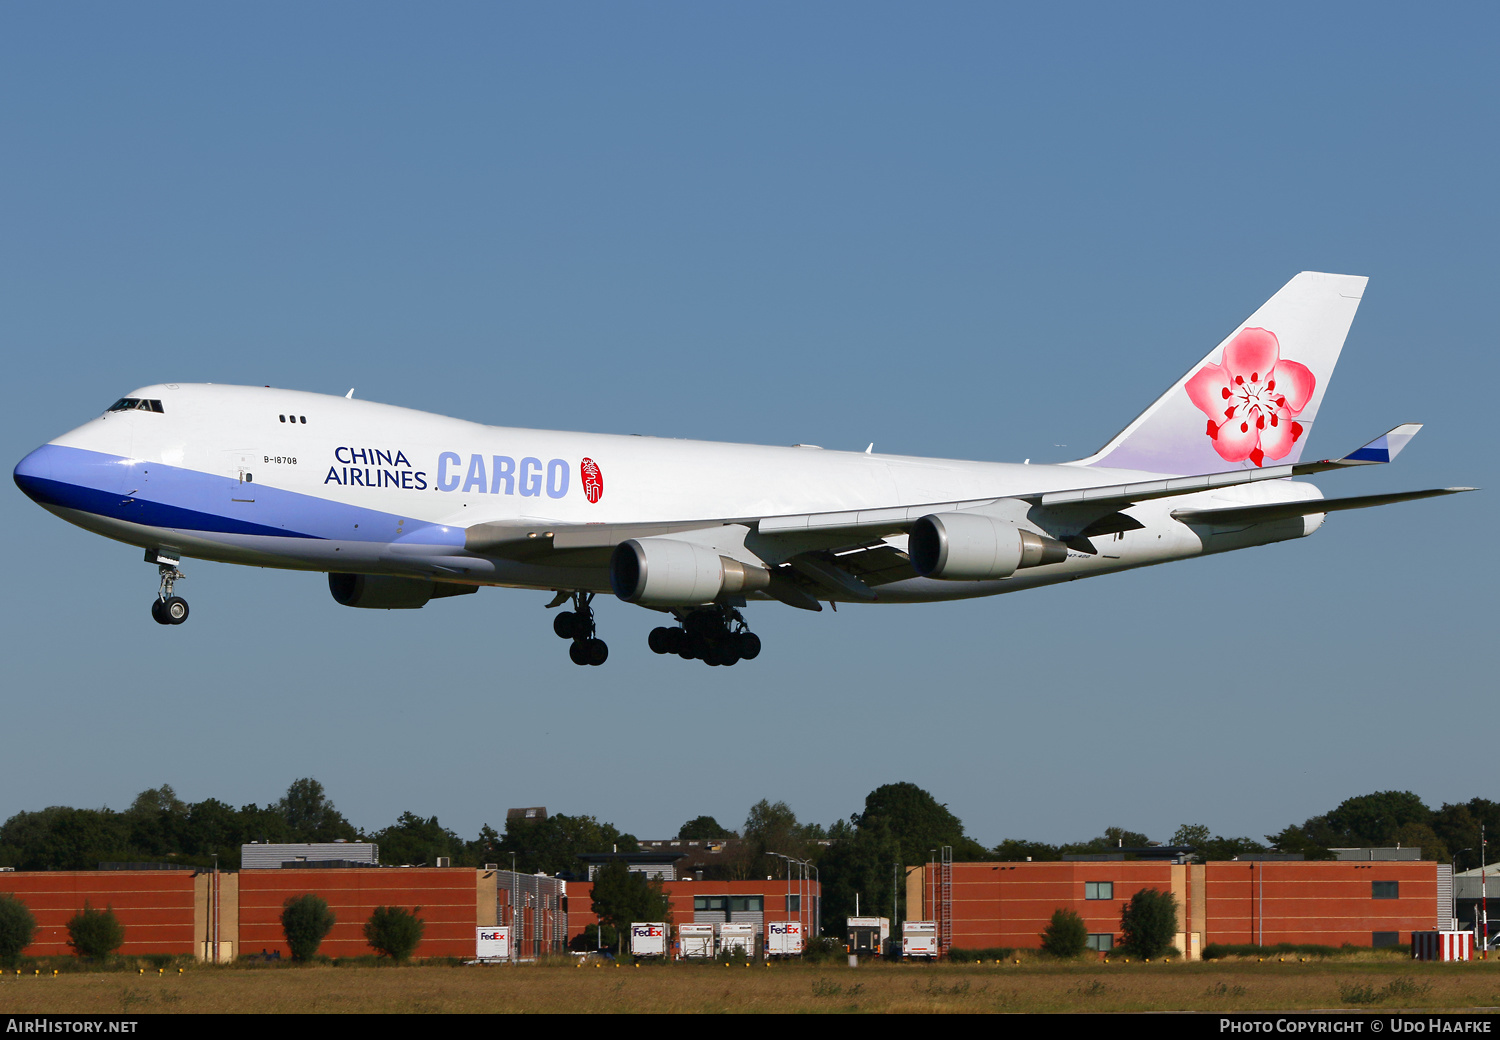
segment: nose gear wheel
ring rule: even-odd
[[[185,575],[177,568],[175,559],[171,562],[162,562],[158,554],[148,551],[146,558],[148,562],[158,563],[160,585],[158,594],[151,604],[151,615],[156,622],[163,625],[180,625],[188,619],[189,608],[186,600],[174,594],[174,588],[176,581],[185,580]]]

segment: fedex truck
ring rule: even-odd
[[[662,957],[666,956],[667,928],[666,922],[649,922],[645,923],[632,923],[630,953],[636,957]]]
[[[711,923],[697,923],[677,925],[677,934],[681,956],[685,958],[712,959],[715,955],[715,926]]]
[[[765,924],[765,952],[767,957],[777,957],[800,956],[803,951],[804,936],[802,923],[798,921],[772,921]]]
[[[940,953],[937,925],[936,921],[906,921],[903,926],[903,958],[918,958],[937,959]]]

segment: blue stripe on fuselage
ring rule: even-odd
[[[147,526],[195,532],[461,546],[464,540],[463,530],[255,483],[242,483],[230,477],[57,445],[45,445],[21,460],[13,475],[21,490],[35,501]],[[103,473],[114,488],[94,486]],[[122,483],[118,475],[123,468],[127,475]]]

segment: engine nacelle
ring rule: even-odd
[[[340,573],[329,573],[328,578],[330,591],[334,599],[342,605],[351,607],[385,609],[411,609],[423,607],[430,599],[475,593],[478,586],[438,583],[430,580],[401,577]]]
[[[769,585],[770,575],[766,569],[721,556],[712,549],[680,540],[665,538],[629,539],[616,547],[611,557],[610,578],[614,593],[624,601],[646,606],[686,606],[710,603],[722,595],[762,589]]]
[[[921,576],[947,580],[989,580],[1011,577],[1018,569],[1061,562],[1067,555],[1067,547],[1060,541],[1022,529],[1012,523],[975,513],[949,512],[923,516],[913,526],[909,535],[908,551],[914,568]]]

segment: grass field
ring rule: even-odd
[[[1330,959],[1303,963],[1237,961],[1153,964],[1063,964],[1034,961],[1001,965],[843,965],[576,967],[570,965],[244,968],[188,967],[180,976],[174,967],[163,975],[110,972],[7,976],[0,980],[0,1013],[435,1013],[456,1012],[887,1013],[1117,1011],[1500,1010],[1500,963],[1444,964]]]

